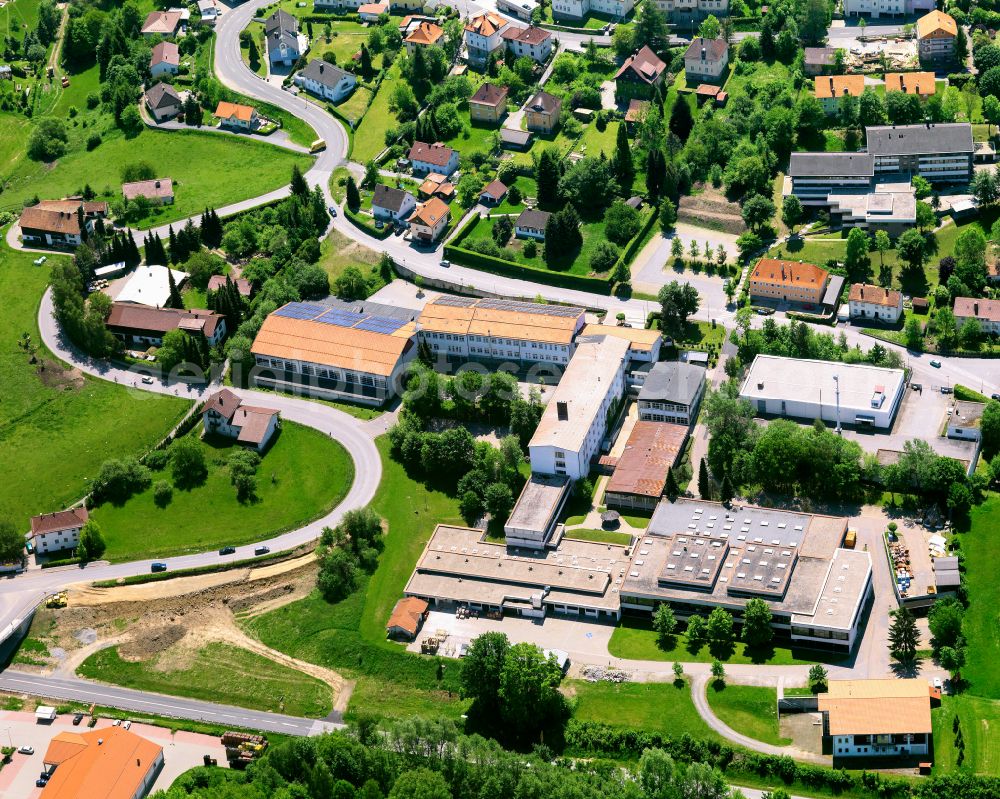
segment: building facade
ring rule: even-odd
[[[867,284],[857,283],[851,285],[849,296],[849,313],[851,319],[872,320],[888,324],[894,324],[898,322],[903,312],[903,301],[901,292]]]
[[[691,364],[676,361],[656,363],[646,377],[639,391],[637,401],[639,420],[690,425],[697,416],[697,411],[704,393],[705,382],[705,369]]]
[[[689,45],[684,57],[686,79],[688,84],[703,82],[718,82],[726,69],[729,60],[728,45],[724,39],[715,39],[711,40],[697,37]]]
[[[526,209],[520,213],[515,223],[515,237],[520,238],[526,238],[544,242],[548,222],[552,214],[548,212],[534,209]]]
[[[593,12],[618,19],[623,19],[634,10],[635,0],[552,0],[552,16],[556,20],[580,21]]]
[[[694,31],[694,26],[702,21],[710,15],[720,18],[729,15],[729,0],[655,0],[655,5],[659,11],[667,16],[669,22],[677,26],[679,32],[688,33]]]
[[[615,76],[615,94],[619,102],[634,99],[649,100],[662,86],[668,67],[648,46],[644,46],[626,59]]]
[[[931,699],[935,696],[940,702],[940,690],[934,688],[923,678],[904,679],[830,680],[827,691],[817,696],[817,705],[823,719],[823,746],[834,758],[873,757],[895,757],[931,754]]]
[[[128,348],[145,350],[152,346],[161,346],[166,333],[179,329],[191,335],[203,338],[209,346],[215,346],[223,340],[226,334],[226,318],[212,311],[196,309],[189,310],[151,307],[128,302],[114,302],[106,323],[107,329]]]
[[[31,518],[31,531],[28,537],[36,553],[43,555],[61,551],[75,549],[79,541],[80,531],[89,518],[89,514],[85,506],[69,510],[39,515]]]
[[[470,120],[475,123],[495,125],[500,123],[506,114],[508,93],[507,87],[501,86],[486,82],[470,97],[469,102]]]
[[[543,413],[542,418],[528,446],[532,471],[543,474],[565,475],[574,480],[588,476],[591,463],[602,450],[611,421],[610,417],[625,393],[625,370],[629,342],[613,337],[606,337],[597,342],[585,342],[578,345]]]
[[[794,303],[816,306],[821,306],[830,274],[824,269],[814,264],[795,261],[787,261],[768,258],[761,258],[750,274],[749,286],[751,301],[768,300]]]
[[[458,151],[439,143],[428,144],[417,140],[411,147],[408,157],[413,172],[419,175],[435,173],[448,177],[458,168],[459,158]]]
[[[237,395],[228,389],[223,389],[209,398],[202,412],[204,431],[206,435],[214,435],[232,439],[259,452],[265,450],[280,426],[279,415],[276,410],[245,405]]]
[[[547,135],[555,133],[559,125],[562,106],[562,100],[540,89],[525,107],[525,117],[528,131]]]
[[[552,53],[553,37],[551,32],[539,27],[518,28],[514,26],[507,26],[502,32],[502,37],[508,50],[515,58],[528,57],[540,64],[547,62]]]
[[[845,17],[865,17],[873,19],[879,19],[885,17],[911,16],[928,12],[935,8],[935,0],[844,0],[843,7]]]
[[[973,175],[974,145],[971,125],[967,123],[928,123],[915,125],[866,127],[867,152],[873,155],[875,177],[885,180],[895,175],[906,177],[919,175],[933,183],[963,183],[971,180]]]
[[[413,238],[418,241],[429,243],[437,241],[446,230],[450,219],[450,211],[448,205],[436,197],[432,197],[426,201],[417,204],[410,216],[409,223]]]
[[[962,297],[957,297],[954,301],[953,311],[956,323],[959,328],[968,321],[973,320],[979,323],[983,333],[991,335],[1000,335],[1000,300],[993,300]]]
[[[282,9],[277,9],[265,22],[265,35],[267,46],[268,58],[271,65],[278,65],[291,66],[299,59],[303,52],[299,36],[299,26],[297,18]]]
[[[467,49],[469,64],[484,65],[493,53],[502,49],[504,45],[502,33],[510,24],[505,18],[495,12],[484,12],[471,17],[466,23],[464,31],[464,40]]]
[[[375,188],[372,201],[372,210],[374,218],[395,222],[399,222],[407,218],[416,206],[416,199],[410,192],[382,184],[378,184]]]
[[[314,95],[337,103],[346,98],[354,89],[357,83],[357,79],[355,75],[326,62],[321,59],[314,59],[301,71],[294,77],[295,84],[305,89]]]
[[[837,75],[833,76],[818,76],[814,82],[814,96],[819,100],[828,116],[838,113],[842,98],[848,96],[858,98],[863,93],[865,85],[863,75]]]
[[[947,62],[954,59],[958,27],[954,18],[944,12],[933,10],[919,19],[916,24],[916,33],[918,45],[918,54],[921,61],[933,63]]]

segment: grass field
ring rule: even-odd
[[[218,208],[260,195],[287,184],[294,163],[305,171],[311,163],[312,158],[269,145],[236,137],[196,131],[175,131],[165,132],[145,130],[131,141],[118,133],[108,133],[102,145],[92,152],[77,149],[59,160],[53,168],[25,159],[13,171],[10,185],[3,195],[4,204],[21,202],[36,195],[42,198],[57,198],[77,193],[88,183],[101,198],[110,199],[120,195],[122,168],[127,164],[145,161],[159,176],[174,178],[175,203],[158,209],[133,227],[143,228],[199,214],[208,206]]]
[[[252,41],[249,47],[243,45],[242,40],[240,47],[242,60],[251,70],[261,77],[266,77],[267,73],[266,56],[266,47],[263,24],[256,22],[251,22],[247,28],[251,33]]]
[[[708,740],[722,740],[699,716],[692,701],[690,687],[686,682],[681,685],[670,683],[620,683],[569,681],[563,684],[575,701],[574,717],[581,721],[591,721],[661,733],[675,738],[687,733],[693,737]]]
[[[364,114],[372,99],[372,92],[368,89],[358,85],[348,98],[336,106],[337,110],[354,123]]]
[[[627,546],[631,541],[631,535],[627,533],[612,531],[592,529],[573,529],[565,532],[565,538],[601,543],[604,543],[623,546]]]
[[[736,664],[765,663],[776,665],[797,665],[818,662],[836,662],[835,656],[778,646],[760,653],[749,652],[743,643],[738,642],[731,654],[723,652],[713,653],[708,645],[703,645],[696,649],[692,648],[683,634],[675,637],[674,647],[662,649],[657,642],[657,636],[647,620],[625,618],[615,630],[609,642],[609,651],[612,656],[621,658],[658,661],[711,662],[717,654],[725,663]]]
[[[563,259],[554,266],[548,266],[544,257],[544,242],[537,242],[536,255],[530,258],[525,255],[523,250],[526,240],[518,239],[512,236],[505,247],[514,256],[508,260],[540,269],[586,276],[594,274],[590,267],[590,256],[598,243],[606,239],[604,218],[593,221],[585,221],[581,224],[580,229],[583,239],[582,247],[575,254],[572,260]],[[462,240],[464,242],[479,239],[492,240],[492,220],[480,219],[471,229]]]
[[[385,623],[395,602],[399,599],[419,554],[437,523],[461,524],[456,500],[410,479],[403,468],[388,457],[388,440],[384,436],[376,441],[383,456],[383,478],[372,506],[389,524],[378,568],[371,577],[360,580],[357,590],[343,601],[332,606],[317,594],[243,623],[247,632],[274,648],[304,660],[332,668],[357,681],[348,709],[350,714],[365,713],[395,717],[421,716],[457,718],[468,706],[457,698],[458,667],[450,664],[439,683],[435,660],[404,652],[401,647],[385,640]]]
[[[176,695],[252,709],[308,717],[325,717],[332,709],[332,690],[320,680],[246,650],[224,643],[209,643],[184,660],[183,666],[174,669],[174,664],[160,664],[161,656],[142,661],[127,661],[121,657],[116,646],[101,650],[87,658],[76,672],[83,677],[134,689]]]
[[[14,0],[0,9],[0,36],[7,37],[16,35],[17,39],[21,40],[25,31],[34,29],[38,22],[38,10],[41,0]]]
[[[48,282],[48,268],[58,259],[52,258],[44,268],[32,265],[34,255],[18,253],[0,244],[0,294],[5,300],[5,312],[0,318],[0,340],[6,343],[0,350],[0,460],[4,477],[0,484],[0,517],[10,517],[21,529],[30,515],[61,509],[87,492],[87,480],[96,473],[105,459],[139,453],[155,445],[181,417],[189,405],[186,400],[130,390],[114,384],[65,371],[44,348],[36,354],[41,364],[29,364],[29,355],[15,344],[24,332],[30,334],[33,345],[40,345],[37,323],[38,304]]]
[[[932,709],[935,773],[960,770],[996,775],[1000,774],[1000,703],[967,695],[943,696],[941,707]],[[957,715],[965,747],[965,756],[960,766],[958,762],[959,750],[955,746],[956,736],[953,725]]]
[[[325,53],[331,52],[335,55],[338,65],[343,66],[349,63],[354,55],[360,51],[361,45],[367,41],[371,29],[358,22],[342,20],[331,20],[332,35],[328,43],[323,32],[323,25],[314,23],[314,37],[312,41],[309,54],[309,58],[322,58]],[[381,70],[382,54],[375,54],[372,58],[372,65],[374,70]]]
[[[597,156],[602,152],[609,158],[614,154],[616,145],[618,128],[622,123],[616,120],[608,123],[604,132],[598,130],[596,124],[588,124],[575,150],[586,156]]]
[[[998,632],[997,608],[1000,604],[1000,581],[996,580],[1000,563],[995,542],[996,531],[1000,528],[1000,496],[995,494],[985,502],[972,510],[970,530],[959,537],[966,567],[965,582],[971,601],[965,615],[963,630],[968,642],[967,662],[961,676],[969,685],[968,693],[993,699],[1000,699],[1000,670],[996,667],[1000,659],[1000,636]]]
[[[776,705],[776,690],[769,687],[737,685],[724,685],[717,689],[710,684],[707,690],[708,702],[713,711],[723,722],[736,731],[763,742],[779,746],[790,744],[792,739],[780,737]]]
[[[121,561],[207,550],[223,545],[238,545],[263,539],[273,533],[291,529],[320,516],[338,503],[346,494],[353,480],[353,462],[341,445],[316,431],[290,422],[283,422],[280,434],[262,458],[257,474],[259,501],[242,505],[238,502],[223,460],[240,447],[229,439],[215,438],[201,442],[209,472],[205,484],[188,490],[174,489],[172,501],[163,509],[154,503],[152,487],[118,507],[107,503],[93,510],[90,516],[100,524],[108,547],[107,558]],[[153,481],[170,480],[169,468],[160,473],[154,473]],[[201,430],[200,425],[190,435],[197,437]]]
[[[22,158],[26,151],[27,139],[29,131],[29,122],[22,115],[10,113],[0,113],[0,175],[6,175],[16,162]],[[5,207],[10,204],[4,197],[0,205]]]
[[[468,156],[477,151],[487,153],[492,150],[492,142],[497,133],[497,127],[490,125],[476,124],[472,123],[467,105],[465,107],[459,106],[458,116],[464,126],[459,134],[444,143],[458,151],[462,157]]]
[[[394,64],[387,72],[367,112],[355,132],[352,151],[349,155],[351,159],[363,163],[372,159],[385,148],[385,132],[397,124],[396,115],[388,108],[395,82],[402,80],[398,65]]]

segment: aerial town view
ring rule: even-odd
[[[0,424],[0,799],[1000,799],[1000,0],[0,0]]]

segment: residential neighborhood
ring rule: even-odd
[[[7,299],[0,376],[0,730],[5,732],[0,795],[33,799],[146,797],[356,799],[950,799],[1000,796],[996,546],[1000,504],[1000,7],[925,0],[471,0],[254,0],[189,2],[0,0],[0,292]]]

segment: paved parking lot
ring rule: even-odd
[[[34,747],[35,752],[31,755],[14,754],[12,762],[0,771],[0,797],[16,797],[20,799],[37,799],[43,791],[34,785],[43,767],[43,758],[53,736],[66,731],[87,732],[86,720],[78,727],[72,726],[72,715],[61,715],[51,724],[36,723],[33,712],[0,711],[0,745],[22,746],[27,745]],[[218,759],[219,767],[226,767],[225,750],[217,737],[185,732],[172,733],[169,729],[142,724],[132,724],[131,731],[160,745],[164,750],[164,765],[152,788],[151,793],[169,788],[179,775],[192,768],[203,764],[203,757],[206,753]],[[112,725],[112,719],[100,719],[94,729],[103,729]]]

